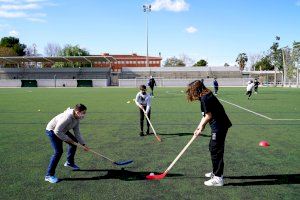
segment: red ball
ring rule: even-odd
[[[266,141],[260,141],[259,144],[259,146],[266,147],[270,146],[270,144]]]

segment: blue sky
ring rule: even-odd
[[[280,46],[291,45],[293,41],[300,41],[300,0],[59,0],[0,0],[0,37],[9,36],[18,36],[21,41],[29,46],[35,43],[39,53],[44,54],[44,47],[49,43],[59,43],[62,47],[66,44],[79,45],[87,49],[93,54],[99,54],[106,52],[113,54],[127,54],[136,53],[146,55],[146,16],[142,8],[142,4],[151,4],[153,9],[149,16],[149,55],[157,56],[160,51],[163,58],[174,56],[186,55],[196,61],[200,59],[207,59],[210,65],[224,65],[224,63],[235,64],[235,59],[240,52],[245,52],[250,55],[256,55],[268,50],[277,35],[281,37]]]

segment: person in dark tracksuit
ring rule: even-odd
[[[154,96],[154,86],[156,86],[156,84],[155,80],[151,75],[150,78],[148,82],[148,86],[150,87],[151,91],[150,95],[153,96]]]
[[[141,85],[140,88],[140,92],[137,93],[135,100],[136,105],[139,107],[140,115],[140,136],[145,136],[144,133],[144,128],[143,130],[144,124],[144,113],[145,111],[147,115],[150,120],[151,112],[151,97],[150,95],[146,93],[146,87],[145,85]],[[150,134],[149,129],[150,124],[149,123],[146,119],[147,123],[147,129],[146,134],[148,135]]]
[[[258,87],[260,83],[257,79],[257,77],[254,81],[254,91],[256,95],[258,92]]]
[[[205,177],[211,178],[203,183],[207,186],[223,186],[224,184],[223,178],[224,164],[223,158],[224,154],[225,140],[228,130],[232,125],[232,124],[225,111],[222,105],[209,89],[206,88],[202,81],[196,80],[188,85],[188,89],[186,91],[188,101],[192,101],[199,100],[201,104],[202,118],[197,128],[198,131],[195,131],[195,134],[200,134],[204,130],[207,123],[209,123],[211,128],[211,137],[209,145],[209,150],[211,155],[212,167],[213,168],[211,172],[205,174]]]
[[[218,85],[219,87],[217,79],[215,77],[213,82],[214,88],[214,94],[217,95],[218,91]]]

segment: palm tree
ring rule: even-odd
[[[237,62],[239,66],[241,71],[244,70],[245,67],[248,60],[248,58],[246,54],[247,53],[240,53],[237,58],[236,61]]]

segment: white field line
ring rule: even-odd
[[[265,118],[269,120],[278,121],[296,121],[300,120],[300,119],[273,119],[271,118],[256,112],[250,110],[245,108],[233,103],[227,101],[222,99],[218,98],[219,100],[234,106],[246,111],[247,111],[261,117]]]
[[[222,99],[218,98],[220,100],[224,102],[239,108],[243,110],[247,111],[254,114],[267,119],[270,120],[272,120],[272,118],[266,116],[256,112],[250,110],[245,108],[233,103],[226,101]]]
[[[233,103],[227,101],[222,99],[218,98],[219,100],[234,106],[246,111],[247,111],[254,114],[259,116],[263,118],[265,118],[269,120],[276,121],[300,121],[300,119],[273,119],[265,115],[255,112],[243,107]],[[166,91],[167,94],[178,95],[178,96],[183,94],[172,93],[174,92],[172,92]]]

